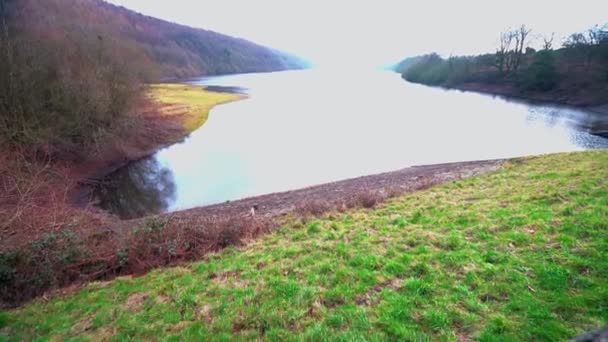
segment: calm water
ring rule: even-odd
[[[212,110],[208,122],[184,141],[160,151],[150,158],[134,163],[110,176],[103,187],[96,191],[102,206],[126,218],[182,209],[359,176],[398,169],[412,165],[510,157],[608,147],[608,140],[587,133],[588,129],[601,123],[597,115],[574,108],[510,101],[487,95],[450,91],[407,83],[397,74],[384,71],[342,71],[307,70],[262,74],[249,74],[202,78],[192,84],[240,89],[250,95],[248,99],[219,106]]]

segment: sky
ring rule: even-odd
[[[501,31],[524,24],[532,29],[537,42],[542,42],[541,35],[550,35],[555,31],[557,45],[568,34],[584,30],[594,25],[608,22],[608,0],[512,0],[500,1],[484,0],[436,1],[431,0],[417,1],[379,0],[370,1],[318,0],[295,1],[285,0],[107,0],[112,3],[124,6],[144,14],[195,27],[203,28],[246,39],[295,54],[321,65],[363,65],[376,66],[396,62],[407,56],[436,52],[446,56],[450,55],[475,54],[494,51]]]

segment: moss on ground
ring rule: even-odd
[[[105,283],[93,283],[74,294],[36,303],[0,314],[0,339],[17,340],[45,339],[176,340],[412,340],[549,341],[564,340],[608,322],[608,151],[596,151],[535,157],[508,163],[500,171],[444,185],[393,199],[374,209],[330,214],[305,223],[296,221],[241,248],[228,248],[201,261],[174,268],[160,269],[138,278],[124,278]]]
[[[230,93],[214,92],[203,89],[200,87],[182,84],[156,84],[150,86],[148,94],[149,96],[163,105],[161,110],[164,115],[184,115],[184,127],[187,132],[192,132],[200,127],[206,122],[210,110],[217,105],[242,99],[244,95]]]

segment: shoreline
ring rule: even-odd
[[[493,85],[477,83],[466,83],[454,86],[440,85],[436,86],[410,81],[403,79],[407,82],[432,87],[438,87],[447,90],[457,90],[463,92],[472,92],[481,94],[504,97],[507,100],[521,100],[546,104],[568,106],[591,111],[598,114],[608,116],[608,103],[604,102],[590,101],[586,99],[577,99],[565,97],[557,98],[555,92],[544,94],[539,93],[521,94],[511,86],[507,85]]]
[[[229,246],[247,244],[279,228],[284,224],[300,219],[305,221],[312,217],[322,217],[336,213],[366,208],[372,210],[386,200],[427,189],[433,186],[452,182],[500,170],[505,162],[519,163],[520,158],[495,160],[460,162],[410,167],[400,170],[333,182],[295,190],[252,197],[239,200],[165,214],[153,215],[131,220],[114,220],[102,226],[79,232],[73,245],[48,245],[57,254],[71,253],[80,256],[67,264],[53,265],[58,282],[48,287],[30,288],[28,281],[11,283],[10,291],[13,295],[0,299],[0,308],[9,308],[23,305],[40,296],[45,299],[66,295],[93,281],[107,281],[120,277],[140,276],[155,268],[182,265],[187,262],[202,260],[210,253],[220,251]],[[15,245],[1,252],[17,255],[37,255],[50,251],[36,249],[35,245]],[[157,247],[168,243],[179,246],[175,254],[158,253]],[[32,275],[42,271],[35,266],[26,266],[24,271],[21,264],[13,266],[17,275],[28,277],[27,267],[34,267]],[[76,266],[80,271],[79,278],[69,278],[69,273]],[[127,253],[121,263],[120,252],[126,249],[137,254]],[[144,259],[130,259],[138,254],[147,255]],[[257,208],[257,215],[251,216],[251,208]],[[197,245],[195,249],[185,248],[193,245]]]
[[[540,104],[555,105],[571,107],[576,109],[588,111],[608,121],[608,103],[599,104],[592,102],[582,102],[575,100],[557,100],[550,94],[522,95],[513,92],[509,86],[491,86],[480,84],[470,83],[454,87],[441,87],[448,90],[455,90],[463,92],[471,92],[488,95],[501,97],[507,101],[518,100],[531,102]],[[591,127],[587,130],[589,134],[605,138],[608,138],[608,122],[598,127]]]
[[[95,171],[86,175],[79,183],[84,186],[98,181],[128,165],[149,157],[166,148],[184,141],[192,133],[204,125],[212,109],[219,105],[242,100],[247,98],[247,94],[240,92],[233,92],[221,89],[215,89],[204,86],[198,86],[180,83],[161,83],[150,85],[151,89],[147,96],[155,102],[157,114],[149,116],[144,113],[141,117],[144,122],[148,123],[152,121],[165,120],[161,125],[160,130],[167,128],[171,131],[168,137],[161,138],[160,141],[144,141],[145,147],[135,151],[130,151],[119,158],[109,158],[98,160],[94,160],[86,164],[93,164]],[[172,97],[168,100],[161,98],[164,94],[160,92],[171,90],[172,95],[177,92],[202,91],[206,97],[212,97],[211,101],[202,105],[185,101],[173,101]],[[192,101],[200,100],[193,97]],[[192,97],[192,93],[186,95]]]
[[[82,156],[78,159],[60,161],[53,165],[48,177],[52,177],[52,188],[62,196],[60,203],[53,204],[61,207],[62,212],[78,218],[79,224],[74,226],[74,233],[86,235],[95,230],[120,224],[120,220],[113,215],[95,206],[91,193],[92,187],[117,170],[129,164],[148,157],[160,150],[184,140],[193,131],[197,129],[205,123],[212,108],[217,105],[242,99],[247,96],[240,94],[220,93],[206,90],[203,86],[155,84],[149,89],[136,110],[131,114],[133,122],[123,130],[108,138],[102,149]],[[18,248],[62,229],[63,224],[48,225],[28,224],[27,228],[6,227],[0,243],[0,252]],[[47,209],[49,205],[45,204],[40,208]],[[159,89],[167,93],[158,93]],[[158,95],[169,95],[162,98]]]
[[[588,101],[584,99],[577,99],[567,98],[559,99],[555,97],[555,92],[544,94],[537,93],[529,94],[521,94],[513,87],[509,85],[493,85],[478,83],[466,83],[454,86],[438,85],[431,85],[423,83],[410,81],[402,77],[404,81],[410,83],[428,87],[438,88],[449,91],[469,92],[501,98],[507,101],[522,101],[540,105],[557,105],[590,112],[597,118],[606,119],[607,122],[597,127],[588,127],[587,132],[592,135],[608,138],[608,103],[593,101]]]
[[[608,103],[604,102],[591,101],[586,99],[576,98],[570,98],[566,96],[559,98],[555,92],[549,93],[538,93],[522,94],[518,92],[510,86],[492,85],[488,85],[476,83],[467,83],[452,87],[446,87],[446,89],[452,89],[464,91],[468,91],[492,95],[502,96],[508,99],[510,98],[550,104],[554,104],[575,107],[592,111],[604,115],[608,115]]]
[[[293,213],[297,214],[311,205],[323,208],[340,208],[344,202],[357,196],[373,194],[375,198],[385,198],[417,191],[436,185],[476,176],[485,173],[496,171],[507,161],[516,161],[520,158],[502,159],[458,162],[413,166],[393,171],[363,176],[286,191],[266,194],[220,203],[203,206],[157,215],[157,217],[166,217],[184,224],[191,224],[197,221],[219,219],[223,217],[238,216],[251,216],[251,209],[255,207],[255,216],[270,219],[286,216]],[[145,220],[149,216],[145,217],[124,221],[127,225]]]

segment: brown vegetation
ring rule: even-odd
[[[79,156],[63,154],[61,159],[54,155],[41,155],[24,148],[3,149],[0,158],[0,216],[2,236],[0,240],[0,250],[18,246],[26,242],[40,238],[44,234],[54,233],[68,227],[77,232],[86,231],[110,224],[116,219],[89,206],[88,195],[81,185],[94,183],[99,177],[131,161],[148,155],[161,146],[172,143],[183,137],[184,129],[176,116],[166,116],[159,113],[153,103],[147,102],[140,106],[142,113],[137,112],[127,117],[128,124],[108,135],[106,143],[98,148],[88,150],[88,155]]]
[[[104,42],[114,42],[123,47],[139,54],[138,63],[146,67],[139,70],[148,78],[158,75],[162,77],[190,77],[216,74],[271,71],[282,70],[300,66],[296,58],[266,47],[211,31],[184,26],[140,14],[122,7],[116,6],[101,0],[18,0],[18,9],[26,13],[28,20],[47,31],[62,34],[68,31],[78,31],[91,37],[91,43],[96,43],[99,36]],[[12,2],[17,0],[6,0]]]
[[[70,195],[74,188],[75,182],[69,175],[68,169],[58,165],[54,165],[47,161],[30,161],[20,152],[3,150],[0,159],[0,230],[1,234],[0,245],[5,249],[16,246],[29,240],[30,238],[60,231],[77,223],[81,224],[85,222],[92,226],[101,225],[102,219],[91,212],[87,212],[76,208],[71,204]]]
[[[282,57],[269,49],[211,32],[193,29],[143,16],[98,0],[7,0],[0,2],[0,141],[2,156],[0,162],[0,217],[3,221],[0,249],[51,233],[73,221],[89,222],[87,226],[97,225],[97,221],[90,217],[99,216],[95,211],[74,208],[73,201],[78,184],[90,182],[129,161],[146,156],[164,145],[175,142],[184,136],[183,115],[164,115],[159,112],[159,105],[143,96],[147,82],[163,75],[179,76],[221,72],[236,72],[274,70],[284,68]],[[233,55],[230,59],[220,58],[211,52],[228,48]],[[175,58],[162,54],[160,46],[179,55]],[[85,207],[88,199],[82,194],[77,201]],[[182,35],[187,35],[193,39],[185,45]],[[194,45],[200,49],[187,50]]]
[[[273,226],[269,221],[242,216],[185,225],[178,221],[174,222],[170,217],[152,217],[121,227],[117,224],[79,232],[72,227],[67,226],[53,233],[46,233],[40,238],[11,251],[0,254],[0,290],[3,306],[15,304],[42,294],[51,289],[82,282],[101,279],[105,279],[124,274],[140,274],[152,268],[175,263],[181,261],[199,259],[208,253],[232,245],[239,245],[243,239],[252,238],[262,233],[268,232]]]

